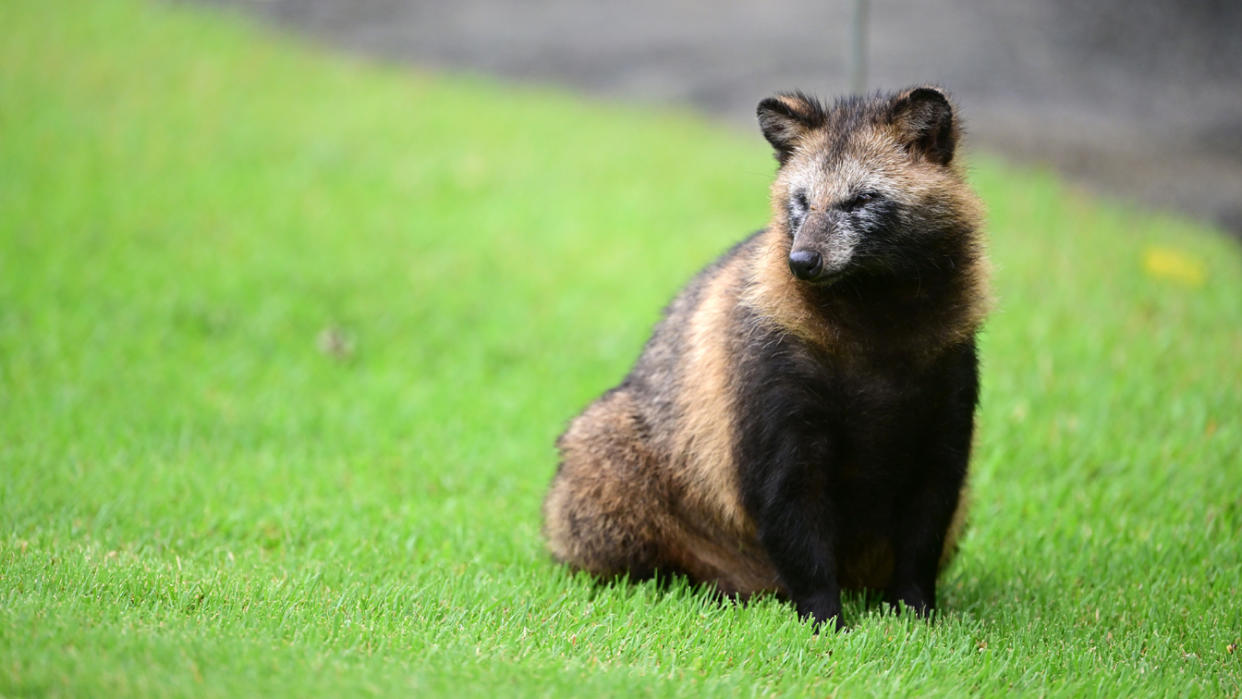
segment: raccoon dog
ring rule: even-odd
[[[629,375],[574,418],[558,441],[561,462],[544,504],[544,534],[556,559],[602,578],[651,576],[656,570],[678,572],[739,598],[770,590],[791,599],[801,617],[841,625],[841,590],[867,587],[926,616],[935,606],[937,574],[955,548],[978,394],[976,335],[987,306],[986,260],[980,239],[981,208],[954,159],[961,131],[955,109],[943,90],[917,86],[894,94],[844,98],[829,107],[801,93],[779,94],[758,104],[758,121],[780,164],[772,189],[769,227],[743,240],[697,275],[671,303]]]

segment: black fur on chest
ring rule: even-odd
[[[756,331],[756,318],[741,318],[738,326],[752,329],[737,345],[735,461],[744,502],[755,521],[759,536],[795,602],[817,618],[833,617],[837,609],[815,609],[814,597],[828,588],[875,588],[914,607],[933,605],[935,577],[946,531],[964,481],[978,393],[977,362],[973,338],[950,348],[929,361],[903,362],[900,357],[842,359],[818,352],[798,339],[775,330]]]

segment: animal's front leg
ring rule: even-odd
[[[934,610],[936,579],[940,571],[940,560],[944,553],[945,538],[958,505],[970,455],[970,422],[954,431],[942,431],[924,447],[918,463],[912,464],[913,478],[898,499],[898,517],[893,530],[895,558],[892,579],[886,591],[886,600],[893,605],[902,603],[924,617]]]
[[[893,577],[886,592],[886,599],[891,604],[903,603],[922,616],[929,614],[936,605],[936,584],[948,530],[958,505],[968,466],[973,430],[973,416],[977,398],[977,372],[973,344],[963,347],[956,359],[957,365],[948,378],[952,380],[953,389],[944,391],[946,398],[940,405],[929,406],[928,414],[933,416],[922,425],[924,437],[909,468],[910,479],[897,501],[898,518],[894,532],[896,558]]]
[[[837,630],[843,627],[839,584],[835,560],[835,534],[833,530],[831,506],[810,470],[795,463],[769,463],[759,470],[764,480],[752,492],[752,509],[755,513],[759,537],[802,618],[810,618],[818,625],[832,623]]]
[[[886,601],[894,606],[901,602],[921,616],[927,616],[936,606],[936,584],[947,533],[958,505],[967,467],[970,435],[968,430],[963,434],[939,437],[922,453],[923,458],[915,467],[917,475],[899,496],[896,511],[898,515],[893,532],[895,556],[893,576],[886,591]]]
[[[953,493],[951,497],[935,488],[925,488],[910,497],[896,532],[896,557],[893,575],[885,595],[886,602],[894,606],[902,604],[924,617],[934,610],[936,602],[936,581],[946,533],[957,501],[957,492]]]
[[[828,488],[834,449],[832,422],[824,409],[824,393],[813,389],[824,368],[812,357],[801,354],[784,336],[774,336],[763,341],[764,351],[740,366],[738,391],[745,399],[739,402],[735,451],[744,503],[754,523],[761,544],[801,616],[822,625],[830,623],[837,628],[843,627],[837,565],[836,513]]]

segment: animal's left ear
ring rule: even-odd
[[[915,87],[902,92],[893,102],[890,113],[890,121],[897,129],[899,137],[910,152],[919,154],[935,163],[946,165],[952,161],[959,135],[959,130],[952,106],[946,94],[939,89],[931,87]]]

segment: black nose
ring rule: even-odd
[[[811,250],[793,250],[789,256],[789,266],[791,271],[798,279],[807,280],[814,278],[820,270],[822,265],[822,259],[819,253]]]

